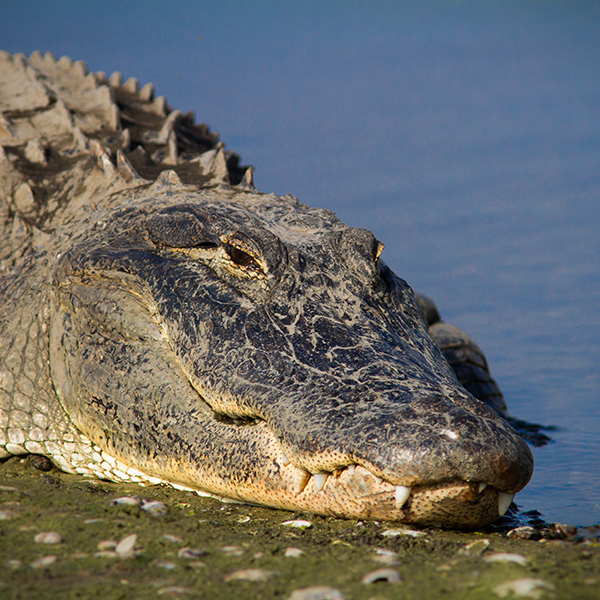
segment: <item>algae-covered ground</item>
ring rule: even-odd
[[[542,540],[510,538],[503,532],[460,533],[431,530],[416,531],[391,524],[334,519],[227,503],[162,486],[143,487],[94,481],[53,470],[46,472],[33,468],[31,460],[14,458],[0,465],[0,599],[142,599],[151,598],[262,599],[410,599],[569,598],[600,599],[600,528],[573,531],[554,527],[541,531]],[[295,527],[285,521],[308,521],[311,526]],[[313,587],[328,589],[298,592]]]

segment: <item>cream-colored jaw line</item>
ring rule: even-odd
[[[504,514],[512,501],[514,494],[502,492],[482,482],[449,481],[435,484],[410,486],[394,485],[374,475],[363,466],[354,464],[331,473],[323,472],[313,474],[292,464],[280,450],[278,458],[262,463],[271,465],[269,471],[262,476],[242,479],[234,476],[225,480],[208,467],[201,473],[190,465],[174,460],[159,473],[152,469],[141,470],[113,457],[82,435],[59,443],[47,441],[29,449],[12,444],[10,454],[24,454],[33,451],[50,456],[61,470],[113,481],[146,484],[164,484],[222,500],[244,502],[291,510],[303,510],[319,514],[350,518],[366,518],[426,525],[471,528],[491,523]],[[269,450],[274,454],[276,442],[273,437]]]

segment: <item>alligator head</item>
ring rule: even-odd
[[[504,420],[462,387],[430,337],[411,288],[379,259],[383,245],[368,231],[345,226],[329,211],[310,208],[293,199],[238,191],[140,191],[128,208],[103,209],[81,222],[55,272],[51,340],[52,378],[61,402],[77,427],[107,454],[151,477],[233,499],[276,507],[343,516],[473,528],[496,520],[532,475],[532,456],[526,444]]]

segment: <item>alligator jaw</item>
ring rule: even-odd
[[[259,503],[276,508],[347,518],[365,519],[458,529],[473,529],[490,524],[505,513],[515,494],[505,492],[483,482],[445,481],[407,486],[393,484],[376,476],[364,466],[353,464],[330,473],[311,473],[291,463],[281,451],[279,442],[264,422],[259,422],[255,425],[247,427],[217,424],[221,428],[235,434],[241,447],[249,443],[257,453],[236,473],[232,472],[230,463],[228,473],[219,472],[219,465],[202,463],[198,461],[181,461],[158,464],[151,461],[135,467],[153,475],[145,477],[156,484],[158,479],[173,486],[220,498],[255,504]],[[231,447],[226,438],[223,461],[228,463],[227,449]]]

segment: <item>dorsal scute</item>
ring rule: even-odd
[[[36,208],[25,216],[35,226],[48,230],[60,223],[59,215],[68,213],[67,205],[80,206],[83,200],[60,194],[66,180],[85,180],[93,175],[85,170],[100,169],[103,189],[95,189],[95,203],[102,203],[102,193],[112,194],[119,189],[143,185],[157,180],[163,170],[173,170],[184,184],[205,187],[229,185],[249,190],[253,188],[251,171],[240,165],[239,156],[225,149],[217,134],[204,125],[195,123],[193,114],[172,110],[163,96],[155,97],[152,83],[141,86],[135,77],[125,80],[118,71],[107,78],[105,74],[89,72],[85,63],[64,57],[58,59],[51,53],[34,52],[29,58],[0,51],[0,166],[0,181],[4,189],[15,191],[24,182],[31,188]],[[54,203],[52,211],[44,210],[39,203]],[[77,193],[72,184],[70,193]],[[56,192],[53,198],[48,189]]]

